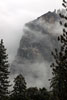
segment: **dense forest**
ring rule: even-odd
[[[52,70],[52,79],[48,80],[50,81],[50,88],[52,88],[48,91],[46,88],[46,87],[41,88],[33,87],[29,87],[28,89],[25,79],[22,74],[17,75],[14,79],[14,81],[13,90],[11,91],[10,92],[8,88],[12,86],[11,85],[9,79],[10,72],[9,67],[10,66],[8,60],[8,54],[7,56],[6,51],[3,41],[3,39],[1,39],[0,44],[0,100],[67,100],[67,29],[66,31],[67,25],[67,17],[65,12],[65,15],[64,15],[60,13],[61,14],[59,14],[61,18],[60,25],[64,26],[63,27],[63,34],[58,37],[58,42],[60,42],[61,46],[60,45],[60,50],[59,50],[55,48],[55,49],[52,53],[53,59],[54,57],[54,61],[50,66],[50,67]],[[64,0],[63,1],[62,5],[63,5],[66,11],[67,11],[67,2]],[[62,21],[63,20],[65,21]]]

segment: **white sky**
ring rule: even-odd
[[[11,60],[13,56],[12,55],[16,54],[16,49],[18,48],[19,42],[23,33],[22,31],[24,23],[25,23],[38,17],[42,15],[43,14],[44,14],[49,11],[54,11],[54,9],[58,9],[62,7],[62,0],[0,0],[0,38],[3,38],[5,43],[8,50],[9,56],[10,54],[10,58]]]
[[[46,12],[50,10],[50,11],[55,9],[59,9],[60,8],[62,4],[62,0],[0,0],[0,13],[3,12],[4,14],[9,13],[16,13],[22,10],[23,11],[25,11],[33,13],[41,13],[41,14]]]

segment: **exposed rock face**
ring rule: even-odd
[[[19,48],[17,54],[17,55],[14,62],[12,64],[11,70],[13,74],[19,73],[23,73],[24,77],[25,76],[27,83],[28,81],[28,86],[37,86],[39,87],[44,86],[48,87],[49,86],[48,83],[49,85],[48,79],[50,78],[51,74],[50,68],[50,64],[52,60],[51,52],[52,50],[53,52],[54,48],[58,48],[57,35],[57,33],[58,35],[60,31],[61,32],[60,26],[59,23],[59,16],[54,12],[49,12],[41,16],[35,20],[25,24],[24,31],[23,29],[24,34],[21,39],[20,42]]]

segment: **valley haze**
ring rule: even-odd
[[[62,29],[59,23],[60,19],[59,14],[58,16],[59,11],[55,12],[57,11],[52,12],[50,11],[45,14],[41,16],[36,19],[25,24],[24,28],[23,29],[23,36],[21,38],[18,50],[17,51],[16,57],[15,58],[11,65],[11,75],[14,75],[12,76],[22,73],[26,80],[27,84],[28,87],[32,86],[43,87],[49,88],[49,81],[48,81],[52,76],[50,66],[51,62],[52,64],[53,59],[51,53],[56,47],[59,51],[59,45],[60,45],[57,40],[57,38],[61,33],[62,35]]]
[[[23,32],[22,32],[24,24],[30,21],[35,19],[41,15],[47,12],[48,11],[53,11],[54,9],[58,9],[62,7],[61,4],[62,0],[56,0],[58,1],[50,0],[41,0],[43,1],[39,0],[5,0],[7,1],[3,0],[0,0],[0,38],[3,38],[4,40],[5,45],[7,49],[7,53],[9,54],[9,62],[11,63],[13,60],[17,52],[17,50],[19,46],[19,42],[22,36]]]
[[[45,86],[45,87],[49,88],[49,84],[48,79],[52,76],[51,73],[50,65],[53,59],[51,55],[51,51],[55,48],[55,45],[58,49],[58,44],[56,40],[57,40],[57,36],[62,33],[62,30],[59,24],[59,18],[57,14],[54,10],[54,9],[58,9],[61,8],[61,4],[62,0],[59,1],[59,0],[56,1],[52,0],[51,1],[47,0],[48,1],[42,0],[5,0],[0,0],[0,39],[2,38],[4,41],[4,45],[6,46],[7,50],[9,63],[11,64],[11,81],[13,81],[13,79],[17,74],[22,73],[24,76],[26,80],[27,84],[28,87],[33,86],[41,87]],[[48,11],[50,12],[47,12]],[[26,40],[28,41],[25,41]]]

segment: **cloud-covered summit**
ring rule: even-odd
[[[21,39],[20,42],[16,57],[13,63],[12,62],[11,70],[13,74],[15,74],[22,73],[25,77],[28,84],[26,85],[31,86],[36,86],[40,87],[44,86],[48,88],[49,87],[49,83],[48,80],[51,76],[51,73],[50,64],[52,60],[51,51],[53,51],[55,47],[59,48],[58,45],[57,39],[57,35],[61,34],[62,33],[59,22],[59,16],[55,13],[57,12],[49,12],[45,14],[30,22],[25,24],[23,31],[24,34]]]
[[[19,45],[19,40],[20,42],[21,37],[23,34],[23,32],[22,32],[24,24],[30,21],[31,20],[32,20],[41,15],[45,12],[50,11],[48,10],[54,11],[52,10],[57,9],[61,7],[61,3],[60,2],[62,1],[57,0],[59,1],[49,0],[51,1],[47,0],[48,1],[42,0],[0,0],[0,40],[1,38],[4,39],[4,42],[7,49],[7,52],[9,56],[9,62],[11,63],[13,61],[14,57],[15,56]],[[50,3],[50,7],[49,5]]]

